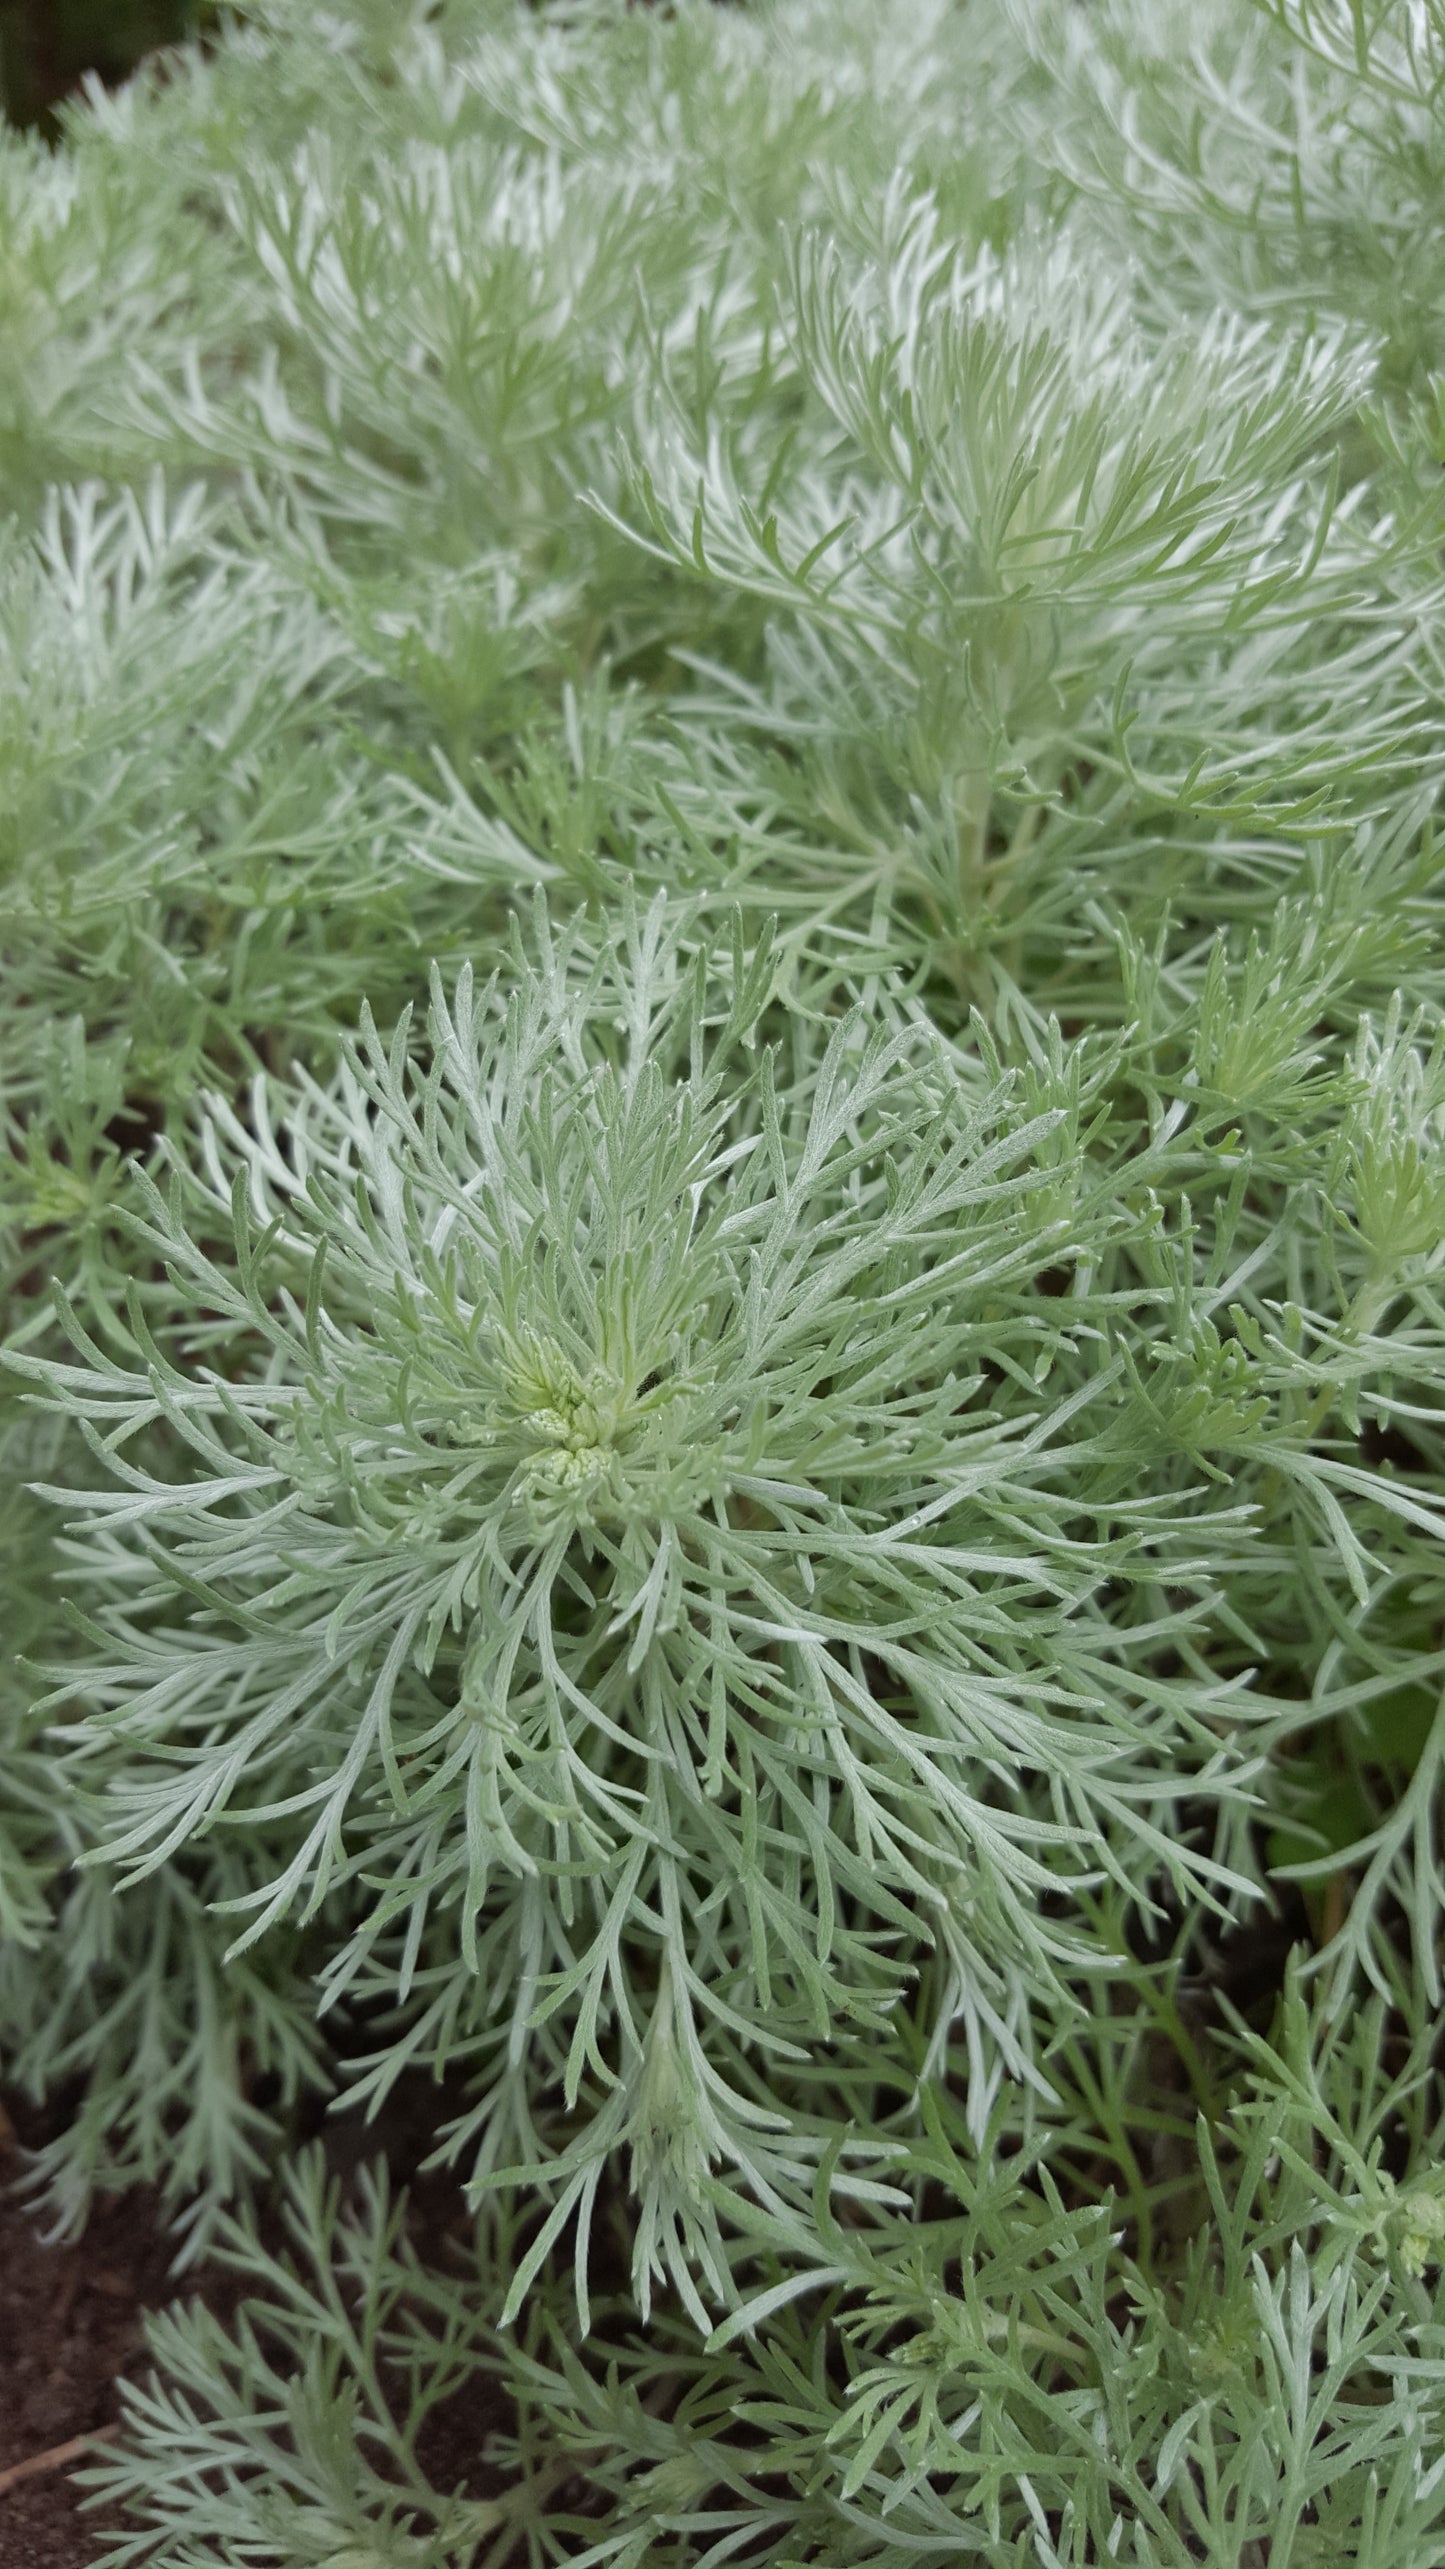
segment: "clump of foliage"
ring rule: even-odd
[[[80,2100],[29,2179],[58,2227],[141,2178],[163,2189],[178,2248],[240,2269],[236,2316],[176,2305],[103,2463],[104,2559],[171,2569],[721,2569],[725,2563],[1435,2569],[1445,2544],[1445,2110],[1436,2037],[1445,1892],[1445,898],[1435,854],[1445,603],[1445,4],[1404,0],[788,0],[753,8],[251,0],[220,43],[71,118],[60,150],[2,144],[0,1084],[8,1660],[0,1684],[0,2040],[12,2084]],[[379,2145],[398,2098],[430,2120],[426,2218],[396,2195]],[[349,2187],[327,2167],[327,2106],[376,2117],[377,2157]]]

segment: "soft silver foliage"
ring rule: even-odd
[[[188,2256],[222,2243],[254,2290],[235,2326],[175,2311],[99,2482],[131,2510],[105,2556],[168,2569],[711,2569],[738,2563],[1436,2569],[1442,2546],[1438,2011],[1445,1748],[1445,929],[1436,856],[1445,601],[1442,0],[775,0],[775,5],[248,0],[220,45],[75,114],[59,153],[0,140],[0,1089],[7,1660],[0,1674],[0,2041],[13,2083],[82,2100],[30,2173],[51,2221],[74,2231],[95,2189],[159,2182]],[[272,2192],[304,2118],[328,2094],[349,2114],[416,2114],[469,2235],[431,2256],[373,2176],[349,2203],[301,2156],[282,2249]],[[1273,2027],[1232,1973],[1284,1904],[1301,1952]],[[440,2486],[432,2438],[473,2400],[472,2477]]]

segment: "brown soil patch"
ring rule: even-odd
[[[46,2243],[37,2233],[37,2215],[11,2191],[24,2166],[14,2132],[7,2117],[0,2121],[0,2366],[0,2569],[90,2569],[98,2550],[99,2520],[80,2516],[73,2473],[83,2455],[6,2482],[14,2466],[36,2462],[114,2422],[117,2411],[114,2380],[141,2352],[143,2312],[172,2299],[178,2287],[169,2273],[171,2246],[156,2227],[153,2205],[141,2194],[102,2202],[77,2244]]]
[[[116,2377],[143,2367],[145,2313],[199,2293],[222,2315],[234,2309],[239,2293],[236,2278],[216,2267],[172,2273],[173,2238],[167,2236],[156,2199],[142,2190],[98,2201],[82,2239],[62,2246],[41,2237],[42,2216],[14,2192],[25,2166],[24,2150],[52,2134],[65,2109],[38,2111],[0,2099],[0,2569],[95,2569],[103,2534],[124,2521],[106,2511],[82,2512],[74,2477],[90,2448],[65,2449],[114,2425],[119,2413]],[[462,2249],[469,2227],[455,2178],[419,2175],[419,2163],[434,2140],[438,2094],[429,2082],[403,2083],[373,2127],[347,2117],[317,2124],[331,2164],[344,2180],[363,2160],[383,2154],[409,2193],[411,2234],[424,2259],[447,2266]],[[424,2464],[438,2487],[491,2495],[497,2482],[484,2457],[490,2431],[508,2422],[506,2406],[484,2376],[457,2392],[428,2422]]]

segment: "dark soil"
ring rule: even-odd
[[[214,2309],[229,2317],[240,2296],[236,2277],[214,2267],[173,2274],[172,2250],[156,2198],[142,2191],[99,2201],[81,2240],[60,2246],[43,2240],[39,2215],[15,2191],[25,2167],[24,2149],[50,2136],[63,2119],[64,2107],[40,2113],[0,2099],[0,2569],[94,2569],[103,2532],[120,2521],[96,2509],[82,2513],[73,2473],[84,2466],[84,2452],[51,2462],[58,2451],[113,2425],[118,2415],[116,2377],[144,2366],[144,2314],[199,2292]],[[411,2237],[424,2261],[445,2266],[461,2251],[470,2228],[455,2178],[419,2173],[438,2121],[438,2092],[428,2081],[403,2082],[375,2123],[317,2117],[316,2132],[337,2175],[346,2181],[363,2161],[383,2155],[409,2199]],[[485,2457],[489,2436],[509,2421],[496,2389],[483,2377],[459,2390],[429,2420],[421,2456],[434,2485],[480,2498],[498,2485]],[[42,2466],[7,2484],[7,2472],[33,2461]]]
[[[111,2424],[116,2416],[115,2379],[141,2352],[142,2312],[173,2298],[176,2287],[169,2274],[170,2246],[157,2228],[152,2203],[135,2194],[101,2204],[80,2243],[48,2246],[37,2234],[35,2215],[11,2190],[24,2164],[8,2118],[0,2128],[0,2308],[0,2569],[90,2569],[97,2552],[98,2519],[79,2515],[72,2463],[41,2470],[6,2487],[6,2471]]]
[[[11,121],[55,134],[54,110],[92,72],[110,87],[122,82],[146,53],[193,34],[209,15],[202,0],[0,0],[0,109]]]

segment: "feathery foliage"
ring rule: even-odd
[[[160,2569],[721,2569],[722,2563],[1434,2569],[1445,2543],[1445,2112],[1436,2047],[1445,1889],[1445,904],[1436,857],[1445,612],[1442,0],[804,0],[646,12],[603,0],[247,0],[221,41],[69,116],[60,150],[0,140],[0,1085],[7,1659],[0,1676],[0,2046],[11,2083],[81,2101],[29,2174],[49,2220],[74,2232],[96,2191],[159,2184],[185,2260],[215,2253],[245,2278],[234,2320],[177,2305],[93,2482],[110,2503],[100,2557]],[[377,2159],[348,2190],[314,2138],[327,2104],[376,2121]],[[424,2213],[394,2193],[379,2141],[397,2111],[426,2123]]]

